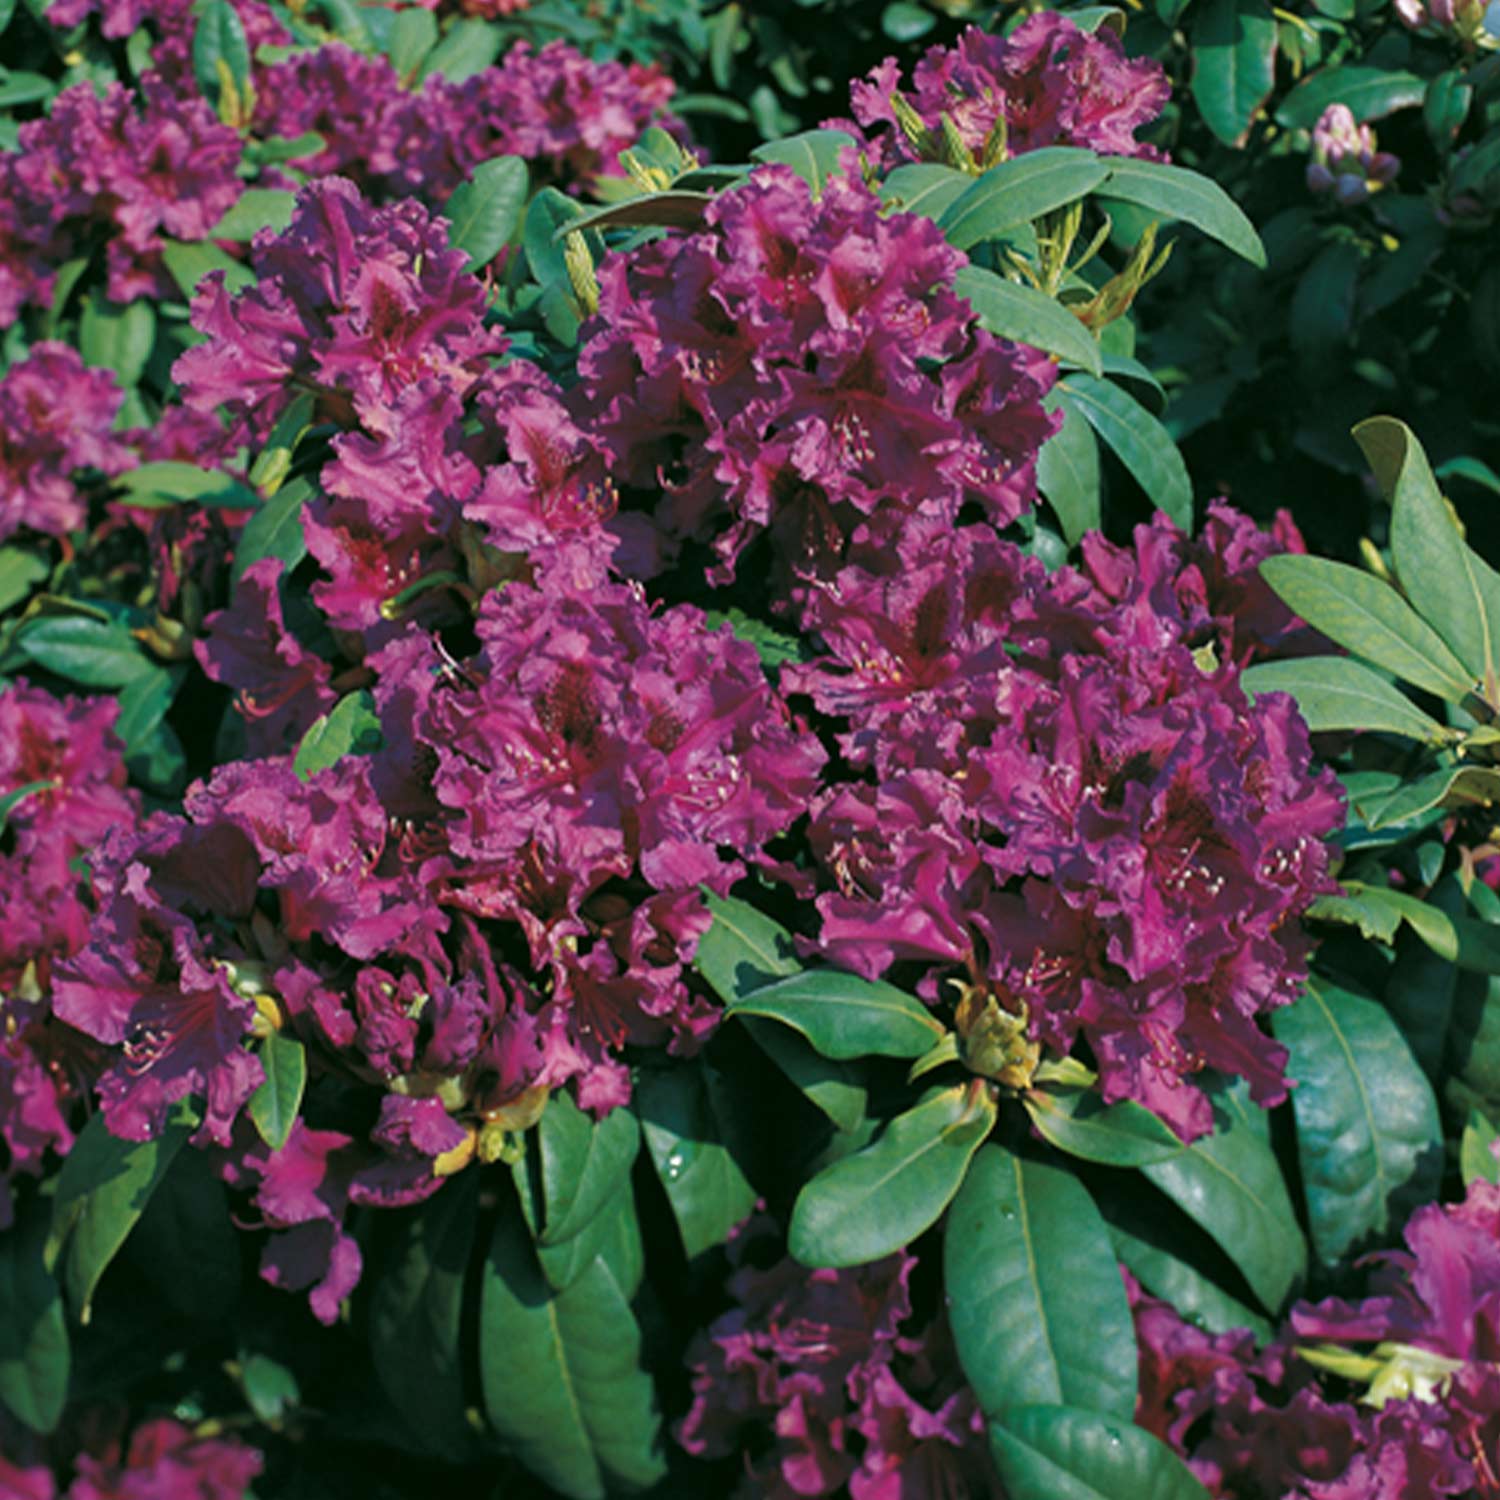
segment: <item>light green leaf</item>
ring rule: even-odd
[[[1422,105],[1427,83],[1415,73],[1353,64],[1314,71],[1288,94],[1276,110],[1276,121],[1284,127],[1311,129],[1330,105],[1341,102],[1350,109],[1358,124],[1378,119],[1399,109]]]
[[[1211,179],[1181,167],[1132,158],[1112,157],[1103,159],[1110,175],[1099,191],[1101,195],[1140,206],[1167,220],[1177,220],[1190,224],[1258,267],[1266,266],[1265,250],[1252,223],[1228,194]]]
[[[192,60],[194,76],[203,95],[214,105],[218,104],[221,86],[218,64],[223,61],[235,85],[242,93],[250,77],[250,52],[244,28],[234,7],[226,0],[207,0],[197,10],[197,20],[192,39]]]
[[[45,558],[19,547],[0,548],[0,614],[27,598],[36,585],[48,576],[51,568]]]
[[[884,180],[879,189],[882,202],[903,212],[912,213],[936,220],[956,198],[968,189],[974,179],[963,171],[937,163],[910,163],[895,168]]]
[[[950,204],[937,221],[952,246],[964,251],[1082,197],[1104,184],[1111,170],[1094,152],[1082,148],[1051,146],[1027,152],[990,168]]]
[[[1103,374],[1100,346],[1086,327],[1058,301],[1031,287],[1011,282],[983,268],[970,265],[959,270],[954,279],[954,290],[969,302],[981,324],[991,333],[1054,354],[1097,375]]]
[[[1255,664],[1241,675],[1241,685],[1252,697],[1271,692],[1285,692],[1296,698],[1299,710],[1312,732],[1361,730],[1392,733],[1440,745],[1453,737],[1450,731],[1415,706],[1384,679],[1360,663],[1343,657],[1321,656]]]
[[[249,1100],[246,1108],[261,1138],[274,1152],[285,1145],[299,1112],[307,1079],[306,1052],[301,1042],[278,1031],[265,1039],[258,1052],[266,1076]]]
[[[431,11],[415,5],[398,11],[393,21],[385,50],[398,76],[404,80],[415,77],[422,63],[438,42],[438,26],[436,18]]]
[[[15,643],[26,657],[47,670],[84,686],[104,688],[120,687],[155,670],[155,666],[125,626],[79,614],[35,616],[18,632]]]
[[[618,1108],[597,1122],[581,1110],[565,1092],[554,1091],[536,1128],[545,1208],[544,1226],[538,1238],[543,1245],[557,1245],[579,1234],[592,1221],[629,1174],[640,1145],[640,1132],[632,1112]]]
[[[1072,374],[1057,388],[1065,405],[1082,415],[1120,459],[1150,499],[1185,531],[1191,530],[1193,502],[1191,482],[1182,456],[1165,427],[1130,395],[1112,383],[1083,374]]]
[[[1058,1088],[1030,1090],[1024,1097],[1025,1108],[1039,1134],[1058,1149],[1082,1159],[1116,1167],[1134,1167],[1169,1159],[1183,1150],[1183,1143],[1167,1125],[1142,1106],[1128,1098],[1107,1106],[1093,1090]]]
[[[290,225],[297,196],[290,190],[258,188],[247,188],[209,233],[208,238],[213,240],[250,241],[260,230],[268,228],[280,233]]]
[[[494,63],[505,43],[505,33],[502,28],[480,18],[465,18],[455,22],[432,50],[423,59],[419,74],[420,79],[440,75],[453,83],[460,83],[483,72]]]
[[[122,499],[128,505],[153,508],[176,503],[195,503],[209,508],[232,509],[251,509],[259,505],[259,497],[243,483],[220,471],[207,469],[184,461],[165,460],[143,464],[117,477],[115,482],[124,492]]]
[[[1062,426],[1041,446],[1037,462],[1037,484],[1058,518],[1065,541],[1072,547],[1089,531],[1098,529],[1101,521],[1100,465],[1097,442],[1086,418],[1054,389],[1043,402],[1049,412],[1062,413]]]
[[[293,768],[299,779],[305,781],[320,772],[329,769],[347,756],[370,754],[383,743],[380,720],[375,710],[374,698],[368,690],[361,689],[344,697],[327,713],[315,720],[305,733],[295,752]]]
[[[225,290],[232,294],[256,282],[257,277],[250,267],[236,260],[211,242],[185,243],[165,240],[161,250],[162,261],[187,300],[192,300],[203,278],[213,271],[223,271]]]
[[[1022,1158],[995,1144],[979,1150],[949,1214],[944,1237],[944,1284],[958,1356],[982,1410],[992,1416],[1008,1405],[1059,1401],[1130,1419],[1137,1394],[1137,1349],[1128,1300],[1104,1222],[1081,1182],[1059,1167]]]
[[[1452,807],[1492,806],[1500,797],[1500,770],[1474,765],[1458,765],[1445,767],[1400,787],[1370,808],[1366,824],[1372,831],[1400,824],[1439,806]]]
[[[1496,1155],[1496,1147],[1500,1140],[1500,1133],[1481,1110],[1475,1108],[1470,1111],[1460,1142],[1460,1166],[1464,1185],[1466,1189],[1476,1180],[1500,1184],[1500,1159]]]
[[[836,970],[827,969],[796,973],[738,996],[728,1007],[731,1014],[748,1014],[775,1020],[803,1034],[820,1054],[838,1061],[873,1055],[906,1058],[922,1056],[944,1033],[944,1027],[921,1002],[890,985]]]
[[[137,385],[150,357],[155,338],[156,314],[150,301],[144,297],[124,306],[106,301],[96,293],[83,297],[79,325],[79,349],[85,363],[92,367],[113,370],[121,389],[129,391]]]
[[[519,156],[507,155],[494,158],[476,167],[471,177],[453,192],[443,211],[450,222],[450,244],[468,254],[466,269],[472,271],[488,263],[511,240],[522,221],[530,188],[526,163]]]
[[[268,557],[278,558],[283,564],[283,578],[301,561],[307,551],[302,522],[302,506],[313,491],[305,479],[298,478],[287,482],[251,516],[240,535],[235,554],[232,576],[236,585],[248,567]]]
[[[845,132],[837,129],[816,129],[765,142],[751,151],[751,159],[758,163],[779,163],[789,166],[809,183],[814,197],[820,197],[824,186],[829,177],[840,172],[840,153],[856,144],[853,138]]]

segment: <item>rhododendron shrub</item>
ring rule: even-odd
[[[1442,213],[1483,217],[1485,144],[1462,120],[1484,85],[1472,17],[1407,38],[1427,143],[1380,119],[1403,178],[1372,147],[1369,102],[1326,71],[1276,101],[1276,148],[1223,175],[1214,151],[1296,28],[1232,4],[1233,60],[1193,6],[1168,28],[1081,10],[975,20],[948,7],[444,5],[61,0],[0,17],[0,840],[0,1491],[30,1497],[418,1494],[847,1496],[862,1500],[1491,1495],[1496,1492],[1495,1188],[1497,675],[1484,521],[1447,506],[1440,482],[1485,483],[1480,460],[1431,469],[1412,430],[1386,419],[1356,432],[1389,512],[1322,558],[1303,468],[1252,489],[1177,446],[1229,388],[1188,375],[1252,279],[1302,253],[1309,214],[1330,255],[1297,317],[1378,316],[1383,281],[1350,300],[1344,264],[1440,265],[1403,183],[1443,160]],[[1261,203],[1265,162],[1296,207],[1264,240],[1234,200]],[[1331,454],[1282,428],[1278,396],[1246,450]],[[1194,296],[1199,236],[1223,280],[1217,321]],[[1318,25],[1354,40],[1380,9]]]

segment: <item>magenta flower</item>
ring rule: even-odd
[[[260,1453],[234,1437],[200,1437],[181,1423],[167,1417],[144,1422],[136,1428],[124,1453],[106,1459],[82,1453],[76,1461],[77,1476],[66,1492],[67,1500],[241,1500],[264,1465]]]

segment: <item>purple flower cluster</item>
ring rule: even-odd
[[[130,1436],[128,1446],[117,1440],[102,1443],[97,1451],[80,1453],[74,1460],[75,1477],[66,1487],[59,1485],[48,1466],[15,1464],[0,1453],[0,1495],[6,1500],[241,1500],[264,1465],[260,1453],[235,1437],[201,1436],[172,1418],[156,1418],[141,1423]]]
[[[1143,1375],[1137,1420],[1173,1444],[1215,1496],[1256,1495],[1272,1500],[1420,1500],[1447,1495],[1493,1500],[1500,1492],[1500,1187],[1479,1180],[1460,1204],[1423,1206],[1404,1230],[1407,1249],[1382,1255],[1366,1300],[1296,1304],[1276,1341],[1257,1353],[1248,1331],[1211,1336],[1183,1322],[1170,1306],[1132,1288]]]
[[[73,347],[54,341],[38,342],[0,378],[0,542],[21,530],[62,537],[87,522],[87,499],[76,481],[80,471],[92,470],[107,476],[118,473],[133,463],[131,452],[111,431],[124,398],[111,371],[87,369]]]
[[[730,1243],[732,1308],[696,1338],[686,1357],[693,1371],[693,1406],[676,1433],[686,1451],[704,1458],[742,1457],[743,1473],[736,1497],[850,1495],[853,1500],[900,1500],[907,1496],[946,1496],[956,1500],[999,1500],[1001,1490],[988,1455],[984,1421],[971,1391],[960,1382],[946,1322],[941,1316],[913,1329],[909,1280],[916,1261],[903,1252],[852,1270],[809,1270],[780,1254],[780,1239],[769,1219],[757,1218],[742,1226]]]
[[[769,533],[780,565],[794,574],[827,574],[853,541],[874,550],[889,547],[913,516],[949,524],[970,500],[1003,526],[1035,502],[1035,454],[1055,425],[1040,403],[1056,377],[1054,362],[1037,351],[1000,341],[978,326],[968,303],[952,291],[952,276],[965,262],[927,218],[882,214],[880,200],[855,174],[830,176],[819,197],[789,168],[772,166],[710,206],[704,231],[653,243],[602,263],[599,315],[578,358],[589,429],[608,447],[619,484],[660,496],[654,516],[668,540],[711,539],[728,579],[742,550],[759,534]]]
[[[92,237],[101,230],[109,236],[105,252],[108,297],[122,304],[143,296],[174,297],[176,288],[161,263],[164,236],[187,241],[203,240],[241,194],[239,137],[218,121],[204,99],[179,92],[157,73],[141,79],[138,95],[115,83],[100,96],[88,82],[72,86],[57,97],[48,116],[21,126],[17,151],[0,155],[0,323],[10,323],[26,304],[46,305],[52,294],[57,266],[88,248]]]
[[[1170,86],[1162,66],[1148,58],[1127,59],[1118,36],[1106,26],[1087,33],[1062,15],[1046,11],[1028,18],[1006,38],[969,27],[952,48],[930,47],[914,69],[911,95],[894,104],[902,84],[898,60],[888,58],[852,88],[852,109],[858,123],[873,132],[871,145],[882,161],[923,160],[926,154],[907,128],[919,121],[935,149],[942,145],[944,116],[975,164],[985,165],[1043,147],[1060,145],[1090,148],[1108,154],[1160,159],[1160,152],[1137,141],[1134,133],[1159,115],[1169,99]]]
[[[147,26],[157,35],[151,58],[157,70],[186,96],[196,95],[196,84],[192,81],[191,50],[199,9],[193,0],[53,0],[45,15],[52,26],[70,28],[85,22],[90,15],[99,14],[101,35],[112,40],[127,38],[141,26]],[[251,55],[262,45],[283,46],[292,40],[266,0],[229,0],[243,28]]]
[[[12,1221],[9,1181],[17,1175],[41,1175],[49,1152],[65,1153],[71,1145],[74,1104],[87,1096],[97,1065],[96,1048],[51,1018],[54,966],[81,949],[89,938],[93,906],[76,862],[113,828],[133,826],[138,814],[139,796],[128,789],[120,749],[111,732],[117,711],[111,702],[59,698],[24,684],[0,691],[0,800],[31,788],[8,809],[0,839],[0,1093],[0,1138],[5,1144],[6,1165],[0,1177],[0,1232]]]
[[[1211,1128],[1209,1100],[1190,1081],[1203,1066],[1246,1077],[1266,1105],[1285,1097],[1285,1052],[1258,1028],[1256,1016],[1295,997],[1308,946],[1294,918],[1331,885],[1323,839],[1342,823],[1342,805],[1331,776],[1313,774],[1306,731],[1290,699],[1270,694],[1251,705],[1218,650],[1250,649],[1216,626],[1204,579],[1220,574],[1219,593],[1254,595],[1255,547],[1244,547],[1244,527],[1222,511],[1196,548],[1173,539],[1162,523],[1138,532],[1135,556],[1096,546],[1092,560],[1110,593],[1068,568],[1050,576],[984,527],[907,533],[895,556],[845,567],[818,595],[809,614],[829,654],[784,672],[784,685],[845,722],[841,751],[870,778],[829,788],[813,805],[809,840],[826,882],[819,947],[833,962],[870,976],[916,961],[921,992],[937,1000],[945,977],[1028,1022],[1031,1037],[1065,1054],[1080,1036],[1091,1048],[1105,1099],[1137,1098],[1188,1138]],[[1269,613],[1265,627],[1273,639],[1291,625]]]

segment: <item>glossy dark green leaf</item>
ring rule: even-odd
[[[468,254],[466,269],[474,270],[486,264],[512,239],[524,216],[530,187],[528,170],[523,158],[506,154],[481,163],[450,197],[442,213],[450,220],[450,244]]]
[[[750,152],[753,161],[760,163],[779,163],[790,167],[810,184],[814,197],[820,196],[827,179],[839,172],[841,152],[855,145],[854,139],[845,132],[835,129],[816,129],[765,142]]]
[[[1474,765],[1450,765],[1399,787],[1369,810],[1367,825],[1374,830],[1403,823],[1437,807],[1488,807],[1500,799],[1500,770]]]
[[[794,1205],[789,1232],[789,1250],[796,1259],[809,1266],[854,1266],[875,1260],[910,1242],[936,1221],[961,1185],[970,1160],[994,1123],[997,1107],[977,1081],[974,1085],[953,1087],[936,1092],[890,1122],[873,1144],[827,1167],[803,1187]]]
[[[994,335],[1046,351],[1098,375],[1103,374],[1100,346],[1086,326],[1055,299],[1031,287],[1009,281],[980,267],[970,265],[959,270],[954,278],[954,291],[968,300],[981,324]]]
[[[1369,573],[1329,559],[1288,553],[1266,559],[1260,566],[1261,576],[1293,611],[1332,640],[1408,682],[1451,701],[1460,702],[1473,687],[1470,675],[1433,629],[1403,599],[1391,585]]]
[[[306,1048],[296,1038],[277,1032],[266,1038],[258,1052],[266,1076],[249,1100],[247,1106],[249,1115],[264,1143],[274,1151],[280,1149],[287,1141],[300,1109],[307,1078]]]
[[[244,28],[234,7],[226,0],[207,0],[197,11],[197,20],[192,39],[192,60],[194,76],[203,94],[211,103],[218,104],[221,88],[220,63],[226,68],[235,87],[242,92],[250,77],[250,51]]]
[[[944,1238],[944,1285],[958,1357],[983,1412],[993,1416],[1006,1406],[1038,1402],[1078,1405],[1130,1419],[1137,1394],[1137,1348],[1128,1300],[1104,1221],[1081,1182],[1060,1167],[1016,1156],[1000,1145],[989,1145],[976,1154],[947,1220]]]
[[[0,1236],[0,1402],[23,1425],[41,1434],[52,1433],[61,1417],[68,1393],[71,1353],[61,1290],[44,1263],[43,1251],[47,1233],[47,1216],[40,1203]]]
[[[1359,123],[1375,120],[1403,108],[1421,105],[1427,86],[1422,78],[1413,73],[1358,64],[1349,64],[1337,67],[1321,69],[1311,74],[1289,93],[1276,110],[1276,121],[1284,127],[1311,129],[1329,106],[1338,102],[1346,105]]]
[[[1102,440],[1117,455],[1153,503],[1185,530],[1191,530],[1193,505],[1192,486],[1183,458],[1165,427],[1130,395],[1110,382],[1079,373],[1070,375],[1058,388],[1063,403],[1083,416]]]
[[[1372,1239],[1389,1239],[1418,1202],[1435,1197],[1442,1166],[1442,1132],[1434,1092],[1392,1019],[1378,1003],[1314,977],[1297,1003],[1273,1012],[1274,1036],[1291,1052],[1287,1073],[1296,1085],[1292,1092],[1297,1129],[1297,1150],[1313,1252],[1330,1266]]]
[[[196,1112],[185,1100],[173,1107],[157,1138],[143,1142],[123,1141],[109,1132],[102,1114],[93,1115],[79,1134],[59,1173],[45,1255],[49,1269],[58,1271],[70,1305],[81,1322],[88,1323],[97,1283],[128,1237],[197,1122]]]
[[[666,1069],[642,1070],[633,1099],[647,1149],[670,1204],[688,1259],[726,1240],[728,1232],[752,1210],[758,1195],[735,1157],[734,1119],[721,1115],[722,1090],[711,1086],[712,1070],[701,1059]]]
[[[96,293],[83,298],[78,330],[79,350],[87,366],[114,370],[119,387],[128,391],[137,385],[150,357],[156,333],[156,315],[150,299],[142,298],[123,306],[106,301]]]
[[[957,169],[936,163],[910,163],[898,167],[888,174],[879,188],[882,203],[895,206],[904,212],[915,213],[935,220],[939,219],[948,206],[972,184],[973,178]]]
[[[576,223],[579,228],[601,229],[643,226],[694,229],[702,223],[706,209],[714,200],[714,193],[674,189],[645,194],[587,212]]]
[[[1442,497],[1421,446],[1403,422],[1380,416],[1359,424],[1353,432],[1391,505],[1390,542],[1395,571],[1409,600],[1449,645],[1492,701],[1500,701],[1500,646],[1500,577],[1465,543]]]
[[[191,1149],[179,1152],[150,1199],[125,1248],[126,1257],[164,1303],[185,1320],[201,1328],[231,1315],[240,1292],[243,1251],[249,1241],[237,1226],[229,1196],[208,1153]]]
[[[250,241],[261,229],[271,229],[279,233],[290,224],[296,201],[296,194],[290,190],[263,188],[248,188],[212,229],[208,237],[213,240]]]
[[[485,1410],[491,1429],[533,1475],[572,1500],[602,1500],[609,1488],[647,1489],[666,1472],[659,1450],[653,1383],[641,1367],[641,1336],[627,1299],[606,1261],[599,1259],[564,1292],[556,1292],[544,1280],[520,1215],[502,1211],[482,1274],[478,1355]]]
[[[211,508],[248,509],[259,505],[259,497],[248,486],[221,471],[208,469],[184,461],[162,460],[141,465],[119,476],[115,482],[124,492],[122,498],[126,504],[149,508],[178,503],[192,503]]]
[[[1306,1271],[1307,1248],[1274,1152],[1248,1120],[1263,1113],[1248,1103],[1244,1083],[1213,1085],[1215,1127],[1212,1133],[1189,1144],[1179,1156],[1140,1169],[1147,1178],[1177,1204],[1214,1239],[1241,1271],[1248,1285],[1267,1310],[1276,1312]]]
[[[867,1092],[855,1065],[823,1057],[799,1034],[777,1023],[746,1015],[740,1021],[750,1036],[795,1087],[841,1131],[853,1131],[866,1116]]]
[[[881,29],[893,42],[904,43],[913,41],[927,34],[937,23],[937,18],[923,6],[908,0],[891,0],[883,9],[881,16]]]
[[[267,557],[275,557],[283,562],[283,579],[307,553],[302,521],[302,507],[312,492],[306,479],[289,480],[252,516],[241,533],[235,553],[233,576],[236,583],[249,567]]]
[[[367,690],[361,689],[344,697],[327,713],[322,715],[309,726],[295,752],[293,768],[299,779],[306,781],[319,772],[329,769],[349,755],[369,754],[382,744],[380,720],[375,710],[373,695]]]
[[[1160,218],[1188,223],[1260,268],[1266,265],[1265,250],[1253,225],[1231,197],[1212,179],[1181,167],[1133,158],[1112,157],[1103,159],[1110,175],[1100,190],[1103,195],[1142,207]]]
[[[1208,1492],[1176,1454],[1157,1438],[1128,1421],[1058,1404],[1008,1408],[990,1427],[991,1450],[1008,1500],[1210,1500]]]
[[[100,688],[121,687],[155,670],[140,644],[125,626],[79,614],[36,616],[17,633],[16,644],[28,659],[50,672],[85,686]]]
[[[1303,657],[1257,664],[1243,672],[1240,685],[1253,696],[1271,692],[1285,692],[1294,697],[1311,731],[1362,730],[1387,732],[1433,743],[1442,743],[1451,737],[1445,727],[1416,707],[1392,685],[1365,666],[1345,657]]]
[[[1031,1090],[1024,1098],[1025,1108],[1039,1134],[1057,1149],[1082,1159],[1116,1167],[1135,1167],[1171,1158],[1184,1149],[1181,1140],[1156,1115],[1130,1099],[1107,1106],[1093,1090],[1056,1088]]]
[[[215,270],[223,272],[226,291],[233,293],[255,283],[257,279],[252,269],[210,242],[184,243],[166,240],[161,249],[162,261],[187,300],[191,301],[204,277]]]
[[[582,208],[555,188],[545,186],[527,202],[522,228],[522,241],[533,278],[544,286],[571,287],[561,234],[582,217]]]
[[[961,251],[1033,220],[1100,187],[1109,175],[1109,167],[1091,151],[1082,148],[1053,146],[1031,151],[991,167],[949,205],[937,221],[950,243]]]
[[[479,1176],[471,1170],[451,1179],[430,1199],[408,1212],[370,1284],[367,1317],[371,1357],[382,1388],[411,1431],[429,1449],[453,1461],[461,1459],[472,1443],[465,1415],[462,1348],[464,1284],[474,1242]]]
[[[25,599],[38,584],[48,576],[50,569],[47,559],[19,547],[0,548],[0,614]]]
[[[1232,146],[1243,145],[1255,118],[1274,86],[1278,28],[1270,6],[1262,0],[1202,0],[1194,7],[1190,36],[1193,59],[1192,94],[1204,121],[1219,139]]]
[[[1495,1153],[1500,1144],[1500,1133],[1480,1109],[1472,1109],[1461,1136],[1459,1156],[1462,1179],[1466,1189],[1476,1180],[1500,1184],[1500,1160]]]
[[[1044,403],[1050,412],[1061,411],[1063,424],[1040,448],[1037,464],[1038,485],[1058,519],[1065,541],[1072,547],[1089,531],[1098,529],[1101,519],[1100,465],[1097,441],[1088,420],[1054,389]]]
[[[576,1235],[587,1226],[629,1174],[640,1145],[640,1133],[634,1116],[627,1110],[614,1110],[598,1122],[581,1110],[564,1091],[554,1091],[537,1127],[545,1208],[544,1226],[539,1237],[543,1244],[556,1245]]]
[[[744,993],[727,1007],[731,1014],[748,1014],[776,1021],[803,1034],[820,1054],[840,1061],[870,1055],[915,1059],[930,1049],[946,1030],[921,1002],[890,985],[829,968],[796,973]]]

